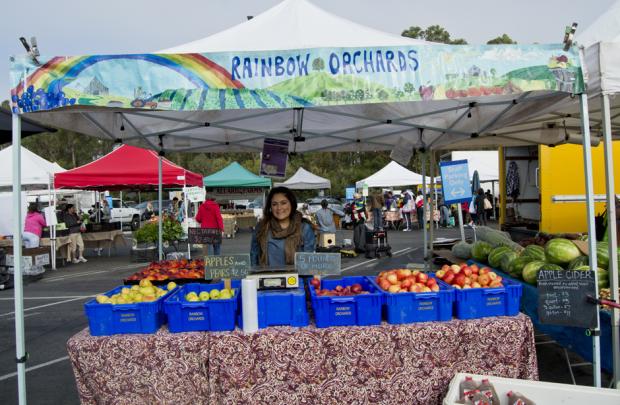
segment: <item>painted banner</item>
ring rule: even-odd
[[[404,47],[326,48],[271,51],[176,54],[91,55],[67,57],[38,57],[42,65],[36,66],[28,55],[11,57],[11,101],[13,110],[20,113],[55,109],[70,106],[89,106],[186,111],[277,108],[449,99],[514,94],[538,90],[578,93],[583,90],[583,81],[577,49],[563,51],[561,44],[547,45],[420,45]]]

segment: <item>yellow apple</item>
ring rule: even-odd
[[[221,292],[217,289],[212,289],[209,294],[211,299],[217,299],[219,297],[220,293]]]
[[[148,287],[152,286],[152,284],[150,280],[146,279],[142,279],[141,281],[140,279],[139,286],[142,287]]]
[[[208,301],[210,299],[210,295],[209,292],[205,291],[202,291],[199,295],[199,299],[202,301]]]
[[[174,289],[175,287],[176,289],[177,284],[174,282],[169,282],[167,285],[167,290],[169,290],[169,291]]]
[[[97,295],[96,297],[96,301],[101,304],[108,303],[110,303],[110,299],[108,296],[104,295]]]
[[[218,299],[229,299],[231,298],[231,294],[230,290],[226,289],[223,289],[220,293]]]

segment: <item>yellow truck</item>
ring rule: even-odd
[[[555,147],[541,146],[508,147],[499,149],[500,189],[500,224],[504,227],[524,227],[531,230],[538,230],[548,233],[568,233],[587,232],[586,206],[584,202],[574,202],[575,199],[585,198],[585,179],[582,146],[567,144]],[[594,191],[598,201],[595,205],[595,213],[600,215],[605,209],[605,173],[603,144],[592,148]],[[515,162],[519,172],[520,194],[515,201],[505,195],[506,185],[506,174],[511,162]],[[614,141],[613,146],[615,186],[615,193],[620,195],[620,141]]]

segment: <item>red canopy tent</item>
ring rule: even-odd
[[[123,145],[99,159],[87,164],[61,173],[57,173],[54,177],[54,185],[56,189],[66,188],[95,190],[148,189],[156,189],[158,185],[158,163],[159,157],[157,152],[127,145]],[[162,187],[203,186],[202,176],[198,174],[185,169],[164,158],[162,162]]]

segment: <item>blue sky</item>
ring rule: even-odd
[[[0,48],[3,61],[0,65],[0,100],[8,99],[9,85],[8,60],[9,55],[24,53],[18,38],[36,36],[42,55],[66,55],[128,53],[146,53],[198,39],[245,21],[247,15],[256,15],[279,3],[279,0],[176,0],[172,1],[122,0],[91,1],[86,0],[33,0],[26,2],[8,1],[0,15]],[[412,25],[426,27],[433,24],[443,25],[454,38],[464,38],[471,44],[483,43],[505,32],[520,44],[561,42],[565,26],[576,20],[583,30],[615,0],[522,0],[518,1],[496,0],[436,0],[432,1],[398,0],[312,0],[315,4],[328,11],[362,24],[388,32],[398,33]]]

